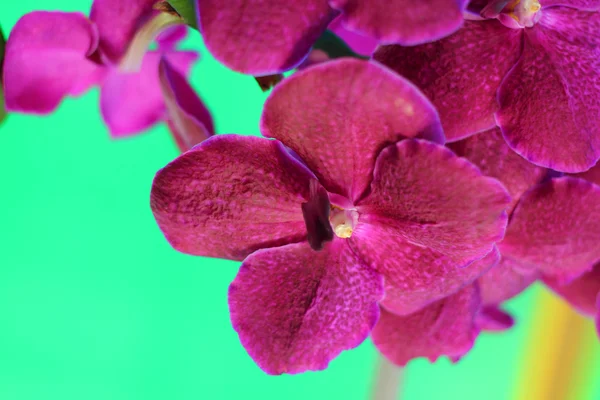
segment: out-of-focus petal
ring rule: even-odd
[[[126,51],[131,41],[144,18],[152,12],[152,8],[156,0],[94,0],[90,13],[90,19],[97,25],[100,37],[100,50],[104,56],[116,64]]]
[[[329,7],[327,0],[307,0],[300,2],[287,2],[283,3],[279,0],[197,0],[197,8],[201,31],[207,47],[215,58],[230,68],[239,72],[255,75],[267,75],[288,70],[299,64],[308,53],[312,45],[323,32],[336,15],[335,11]]]
[[[524,271],[522,267],[520,269],[519,264],[506,257],[502,257],[499,263],[498,263],[478,279],[483,305],[497,305],[517,295],[527,288],[541,276],[538,271]]]
[[[544,282],[558,294],[564,298],[572,305],[584,314],[592,316],[596,314],[597,310],[596,304],[596,300],[600,292],[600,263],[595,265],[593,269],[583,274],[583,275],[569,283],[564,285],[552,278],[545,278]]]
[[[151,207],[159,226],[173,247],[182,252],[197,255],[241,260],[257,249],[279,246],[306,240],[306,231],[301,206],[309,197],[309,182],[312,176],[301,164],[289,156],[280,143],[262,138],[233,135],[216,135],[181,156],[158,172],[154,180],[151,196]]]
[[[155,52],[148,52],[144,57],[140,70],[136,72],[128,72],[122,71],[117,68],[112,68],[101,88],[100,101],[101,110],[105,121],[109,127],[111,135],[118,138],[142,132],[163,119],[166,114],[165,100],[162,93],[159,77],[159,62],[162,54]],[[174,68],[182,74],[186,75],[197,58],[197,54],[193,52],[173,52],[166,57]]]
[[[498,332],[510,329],[514,324],[514,320],[512,316],[494,305],[489,305],[487,306],[483,306],[477,315],[476,320],[477,325],[483,330],[486,331]]]
[[[561,177],[535,186],[523,195],[513,214],[504,239],[499,245],[502,254],[518,263],[521,269],[534,270],[536,269],[564,284],[591,269],[594,264],[600,260],[600,193],[600,187],[582,179],[567,177]]]
[[[375,38],[384,43],[396,43],[409,46],[420,44],[440,39],[456,31],[463,24],[463,13],[469,0],[422,0],[418,1],[410,0],[330,0],[331,5],[343,11],[343,22],[351,29]]]
[[[589,169],[600,157],[600,72],[600,38],[597,33],[600,28],[600,13],[581,12],[573,9],[558,8],[543,10],[541,19],[534,29],[526,30],[523,54],[516,65],[505,78],[498,92],[499,110],[497,114],[497,121],[508,143],[513,149],[531,162],[563,172],[580,172]]]
[[[167,58],[163,57],[160,62],[159,69],[159,77],[164,100],[169,117],[175,129],[173,132],[176,141],[181,151],[186,151],[214,134],[214,128],[212,118],[208,110],[188,82],[183,74],[171,66]]]
[[[600,0],[540,0],[540,4],[541,4],[543,8],[555,6],[563,6],[575,8],[584,11],[595,11],[600,9]]]
[[[7,109],[13,111],[40,113],[48,113],[53,111],[66,95],[79,95],[98,80],[101,67],[87,58],[96,50],[98,43],[97,30],[82,13],[70,13],[37,11],[24,15],[14,27],[7,42],[3,78]]]
[[[480,305],[480,301],[476,285],[470,285],[459,292],[430,305],[414,314],[403,316],[396,315],[382,308],[380,318],[372,332],[372,340],[380,352],[396,365],[405,366],[410,360],[420,357],[425,357],[433,362],[441,356],[447,356],[453,359],[460,358],[471,349],[479,332],[475,319]]]
[[[314,252],[307,243],[293,244],[277,248],[260,250],[250,255],[244,262],[229,290],[229,301],[232,323],[248,353],[263,370],[270,374],[293,373],[325,369],[330,361],[342,351],[354,348],[364,341],[377,321],[379,313],[377,302],[383,295],[382,278],[358,259],[344,240],[338,239],[326,245],[322,251]]]
[[[391,71],[371,62],[347,58],[324,63],[297,73],[286,79],[275,88],[265,104],[261,122],[261,129],[264,136],[276,138],[295,151],[316,175],[327,190],[344,196],[354,201],[358,200],[370,183],[376,157],[384,146],[407,137],[422,137],[443,143],[443,135],[437,114],[427,99],[411,84]]]
[[[482,132],[457,142],[449,144],[448,147],[458,155],[466,158],[480,168],[483,174],[500,180],[508,190],[512,201],[506,211],[510,214],[523,193],[535,184],[539,183],[546,175],[547,170],[533,165],[510,149],[502,136],[500,129],[496,127],[488,131]]]
[[[187,36],[187,29],[188,29],[186,25],[176,25],[171,27],[160,33],[156,39],[158,50],[162,52],[167,52],[174,51],[179,43]]]
[[[465,21],[464,26],[454,34],[439,41],[415,47],[387,46],[380,46],[373,55],[374,59],[384,64],[416,84],[432,102],[438,110],[448,141],[455,141],[495,126],[494,113],[498,108],[496,93],[502,79],[519,58],[522,33],[518,30],[507,28],[494,19],[486,21]]]
[[[340,38],[355,52],[361,55],[370,56],[378,45],[377,39],[346,29],[342,23],[342,19],[341,15],[332,21],[328,28]]]

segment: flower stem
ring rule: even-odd
[[[395,400],[399,399],[399,394],[398,394],[402,379],[403,373],[403,369],[394,365],[381,355],[379,355],[379,365],[373,390],[372,399],[375,400]]]

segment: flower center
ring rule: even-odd
[[[337,237],[341,238],[346,239],[351,237],[354,229],[358,220],[358,214],[356,210],[352,209],[344,209],[332,204],[330,214],[330,222],[334,232]]]
[[[538,0],[515,0],[511,2],[504,8],[503,13],[499,19],[505,25],[509,27],[518,29],[523,28],[530,28],[538,21],[541,16],[540,9],[541,11],[541,5]]]

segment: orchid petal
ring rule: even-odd
[[[558,6],[562,6],[574,8],[584,11],[596,11],[600,9],[600,0],[540,0],[540,4],[541,4],[543,8]]]
[[[262,138],[233,135],[216,135],[179,157],[156,174],[151,195],[151,207],[159,226],[174,249],[190,254],[241,260],[258,249],[279,246],[306,240],[306,231],[301,206],[309,197],[309,182],[313,175],[285,152],[280,143]]]
[[[512,316],[494,305],[483,306],[477,315],[476,320],[478,326],[483,330],[493,332],[498,332],[510,329],[514,324],[514,320]]]
[[[525,271],[519,264],[507,257],[502,257],[499,263],[498,263],[478,279],[483,305],[497,305],[519,294],[537,280],[540,276],[539,271]]]
[[[330,361],[342,351],[354,348],[364,341],[377,321],[379,313],[377,302],[383,295],[381,277],[362,263],[343,240],[339,239],[325,245],[324,251],[314,252],[307,243],[291,244],[283,247],[261,250],[250,255],[244,262],[229,290],[229,302],[233,327],[239,334],[241,342],[255,362],[269,374],[293,373],[325,369]]]
[[[465,21],[464,26],[454,34],[439,41],[415,47],[382,46],[372,55],[375,59],[411,81],[424,92],[437,109],[448,141],[455,141],[495,126],[494,113],[498,108],[496,93],[502,79],[519,58],[522,33],[518,30],[508,29],[496,20],[486,21]]]
[[[554,279],[547,277],[543,281],[554,291],[566,300],[578,310],[587,315],[594,316],[597,311],[596,300],[600,292],[600,263],[595,265],[593,269],[585,273],[571,282],[564,284]]]
[[[423,137],[443,143],[443,134],[435,111],[427,99],[412,85],[385,68],[370,62],[354,59],[339,59],[309,68],[293,75],[276,86],[265,104],[261,122],[261,130],[264,135],[279,140],[296,152],[319,179],[322,185],[330,192],[345,196],[354,201],[359,199],[370,183],[376,157],[383,147],[407,137]]]
[[[447,356],[453,359],[460,358],[471,349],[479,332],[475,319],[480,303],[478,292],[475,285],[470,285],[453,295],[438,301],[415,313],[407,316],[400,316],[392,313],[382,308],[380,318],[372,332],[373,342],[380,352],[396,365],[405,366],[410,360],[420,357],[426,357],[432,362],[436,361],[440,356]]]
[[[366,36],[356,32],[346,29],[342,22],[342,17],[341,15],[332,21],[328,28],[331,31],[340,38],[355,52],[361,55],[370,56],[378,45],[377,40],[369,36]]]

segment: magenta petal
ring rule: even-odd
[[[469,285],[458,293],[438,301],[415,313],[407,316],[398,316],[382,308],[380,318],[372,332],[372,340],[380,352],[396,365],[404,366],[414,358],[426,357],[433,362],[441,356],[447,356],[453,359],[460,358],[471,349],[479,332],[475,319],[480,303],[478,292],[475,285]]]
[[[563,6],[570,7],[585,11],[595,11],[600,9],[600,0],[539,0],[543,8],[555,6]]]
[[[584,180],[564,176],[536,186],[523,195],[514,211],[504,239],[499,245],[501,253],[518,263],[520,268],[538,269],[543,273],[563,283],[580,275],[591,268],[596,262],[600,261],[600,191],[600,187]]]
[[[507,28],[494,19],[486,21],[465,21],[465,25],[454,34],[439,41],[415,47],[380,46],[374,55],[374,59],[384,64],[416,84],[433,103],[438,110],[446,136],[449,141],[455,141],[481,131],[495,127],[494,113],[498,108],[496,92],[501,81],[519,57],[522,33],[518,30]]]
[[[6,108],[11,111],[42,113],[52,112],[66,95],[79,95],[97,81],[100,71],[99,66],[87,58],[97,48],[98,40],[96,29],[83,14],[37,11],[24,15],[14,27],[7,42],[4,63],[4,84]]]
[[[308,200],[311,174],[295,160],[290,157],[280,143],[262,138],[233,135],[216,135],[182,155],[158,172],[154,180],[151,196],[151,205],[155,218],[167,239],[175,249],[190,254],[241,260],[255,250],[306,240],[306,231],[301,205]]]
[[[288,70],[299,64],[308,53],[312,45],[323,32],[336,14],[329,6],[327,0],[306,0],[299,2],[287,2],[283,3],[279,0],[197,0],[197,5],[201,31],[207,47],[216,58],[230,68],[239,72],[255,75],[268,75]]]
[[[181,151],[186,151],[214,134],[213,122],[210,113],[188,82],[184,75],[180,72],[173,68],[167,59],[163,57],[160,62],[159,69],[159,77],[165,104],[168,112],[169,118],[174,128],[173,132],[176,141]]]
[[[338,239],[325,245],[324,250],[318,252],[312,251],[307,243],[293,244],[277,248],[260,250],[250,255],[244,262],[229,290],[229,303],[232,323],[248,353],[263,370],[270,374],[293,373],[325,369],[330,361],[342,351],[354,348],[364,341],[377,321],[379,313],[377,302],[383,295],[381,277],[362,263],[343,240]]]
[[[122,137],[138,133],[147,129],[163,119],[167,113],[159,78],[159,62],[162,55],[157,52],[148,52],[144,57],[140,72],[124,72],[115,67],[112,68],[101,89],[100,102],[102,114],[108,126],[113,137]],[[192,64],[197,58],[197,54],[192,52],[173,52],[166,56],[174,68],[186,76]]]
[[[110,60],[116,63],[123,55],[126,51],[142,19],[150,13],[154,4],[158,0],[94,0],[90,13],[90,19],[97,25],[100,36],[100,51]]]
[[[377,40],[369,36],[366,36],[356,32],[351,31],[345,28],[341,21],[343,20],[341,15],[332,21],[328,28],[330,30],[343,40],[352,50],[358,54],[366,56],[370,56],[378,45]]]
[[[596,300],[600,293],[600,263],[595,265],[593,269],[585,273],[581,276],[569,283],[564,285],[552,278],[545,278],[544,282],[557,293],[564,298],[577,309],[583,313],[592,316],[597,313]]]
[[[168,52],[176,50],[177,45],[187,36],[187,31],[188,27],[185,25],[176,25],[171,27],[160,33],[156,39],[158,50],[162,52]]]
[[[509,145],[518,153],[535,164],[566,172],[582,172],[593,166],[600,157],[600,106],[597,101],[600,96],[600,54],[597,50],[600,40],[597,33],[600,28],[600,14],[579,11],[572,9],[557,8],[544,10],[540,22],[531,30],[526,30],[524,48],[522,57],[503,82],[498,93],[500,108],[497,114],[497,121]]]
[[[496,332],[504,331],[511,328],[514,324],[514,320],[513,317],[496,306],[490,305],[492,306],[484,306],[477,315],[476,320],[477,324],[482,330]]]
[[[585,179],[600,186],[600,164],[597,164],[596,166],[583,173],[575,174],[573,176]]]
[[[478,279],[483,305],[497,305],[519,294],[537,280],[540,276],[539,271],[526,271],[517,263],[503,256],[499,263],[498,263]]]
[[[436,112],[426,98],[412,85],[402,78],[375,63],[354,59],[340,59],[309,68],[297,73],[286,79],[275,88],[265,104],[261,122],[261,129],[264,136],[276,138],[295,151],[315,174],[327,190],[347,197],[352,200],[357,200],[369,185],[376,157],[384,146],[406,137],[423,137],[443,143],[443,135]]]
[[[329,0],[333,6],[343,11],[343,21],[351,29],[375,38],[383,43],[398,44],[410,46],[437,40],[456,31],[463,24],[463,13],[469,0],[422,0],[418,1],[410,0]]]
[[[510,149],[506,143],[499,128],[493,129],[474,135],[462,140],[448,145],[457,155],[466,158],[480,168],[482,174],[498,179],[506,187],[512,199],[507,211],[510,214],[523,193],[535,184],[539,183],[546,175],[547,170],[530,163]]]

